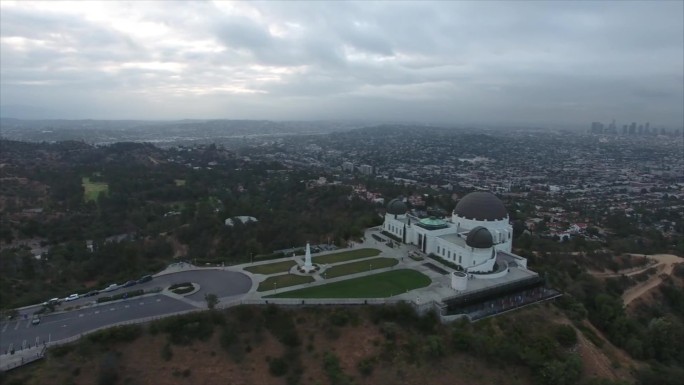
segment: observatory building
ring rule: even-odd
[[[382,229],[407,244],[414,245],[424,254],[434,254],[461,267],[466,274],[473,278],[498,278],[506,275],[510,267],[527,268],[527,260],[512,253],[512,226],[509,222],[509,216],[502,202],[490,192],[473,192],[463,197],[458,203],[449,219],[427,218],[419,218],[408,213],[407,207],[402,201],[395,199],[389,202]]]

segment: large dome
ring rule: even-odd
[[[478,248],[489,248],[493,246],[493,240],[492,235],[490,231],[484,227],[478,226],[471,230],[468,234],[466,240],[466,244],[471,247]]]
[[[404,202],[398,199],[392,199],[387,206],[387,213],[394,215],[402,215],[406,213],[407,211],[407,207]]]
[[[488,192],[473,192],[463,197],[456,206],[454,210],[454,214],[460,217],[473,220],[488,221],[502,220],[508,217],[507,211],[502,202],[494,195]]]

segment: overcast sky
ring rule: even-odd
[[[0,7],[1,35],[0,78],[0,102],[5,116],[34,112],[36,117],[126,119],[161,119],[206,118],[299,120],[320,119],[355,119],[488,124],[588,125],[590,121],[645,122],[672,127],[684,126],[684,9],[682,1],[526,2],[263,2],[102,2],[39,2],[2,0]]]

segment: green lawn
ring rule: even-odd
[[[102,193],[107,195],[108,191],[108,184],[104,182],[91,182],[88,177],[82,177],[82,185],[84,189],[84,197],[85,201],[97,201],[98,196]]]
[[[266,291],[271,290],[307,283],[313,282],[314,278],[310,276],[302,276],[290,274],[284,274],[282,275],[272,276],[268,278],[264,281],[259,284],[257,291]]]
[[[373,258],[373,259],[348,263],[334,266],[326,270],[324,273],[325,278],[333,278],[346,275],[389,267],[396,265],[399,262],[393,258]]]
[[[290,270],[290,268],[296,264],[296,262],[292,260],[287,260],[289,261],[284,261],[275,263],[253,266],[245,267],[244,270],[248,271],[255,274],[261,274],[268,275],[276,273],[286,272]]]
[[[187,182],[183,179],[174,179],[174,182],[176,186],[184,186],[186,183]]]
[[[269,296],[266,298],[383,298],[404,293],[407,291],[427,286],[431,283],[430,278],[417,271],[409,269],[401,269],[343,281],[331,283],[323,285],[281,293]]]
[[[371,257],[376,256],[380,254],[380,250],[371,248],[363,248],[365,249],[360,249],[325,255],[321,256],[312,257],[313,263],[326,264],[342,262],[363,258]]]

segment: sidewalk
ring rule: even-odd
[[[7,371],[26,364],[43,358],[47,347],[39,345],[35,347],[16,351],[12,354],[6,354],[0,355],[0,371]]]

